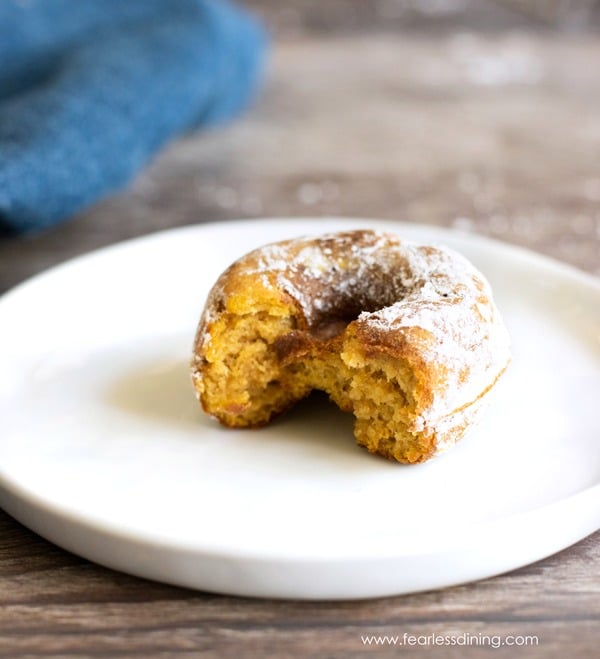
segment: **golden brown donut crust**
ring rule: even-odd
[[[362,230],[284,241],[254,250],[231,265],[218,279],[210,293],[196,334],[192,364],[192,379],[203,409],[229,427],[262,426],[314,389],[324,390],[342,409],[354,413],[356,440],[370,451],[404,463],[422,462],[456,442],[479,415],[483,400],[510,360],[508,335],[492,299],[489,283],[464,257],[445,248],[410,244],[391,234]]]

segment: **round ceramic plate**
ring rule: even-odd
[[[145,577],[199,589],[252,596],[325,599],[373,597],[436,588],[487,577],[521,566],[560,550],[600,527],[600,286],[597,280],[529,252],[473,236],[430,227],[369,220],[270,220],[203,225],[152,235],[75,259],[19,286],[0,300],[0,504],[15,518],[58,545],[104,565]],[[226,430],[200,411],[189,380],[188,365],[195,327],[211,284],[231,261],[260,244],[289,237],[359,227],[383,228],[411,240],[445,244],[462,252],[488,276],[513,339],[513,362],[495,390],[483,421],[452,450],[422,466],[395,465],[354,445],[351,419],[320,398],[310,398],[263,430]]]

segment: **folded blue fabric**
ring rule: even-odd
[[[5,0],[0,3],[0,226],[23,232],[51,226],[126,183],[162,145],[175,136],[194,127],[211,125],[230,118],[248,102],[259,78],[266,37],[260,25],[242,9],[220,0]]]

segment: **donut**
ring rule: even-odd
[[[204,411],[229,428],[261,427],[316,389],[326,392],[336,405],[355,416],[354,433],[358,444],[371,452],[402,463],[421,463],[455,444],[480,415],[485,399],[510,362],[509,337],[484,276],[461,255],[442,246],[418,245],[391,234],[366,229],[282,241],[256,249],[233,263],[217,280],[210,292],[196,332],[191,366],[193,386]]]

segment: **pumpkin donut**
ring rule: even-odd
[[[284,241],[258,248],[235,262],[220,276],[210,293],[196,333],[192,363],[192,380],[203,409],[228,427],[254,427],[264,425],[315,389],[324,390],[341,409],[354,414],[356,442],[370,451],[403,463],[423,462],[457,442],[478,416],[484,400],[510,361],[509,339],[486,279],[464,257],[444,247],[411,244],[387,233],[359,230]]]

